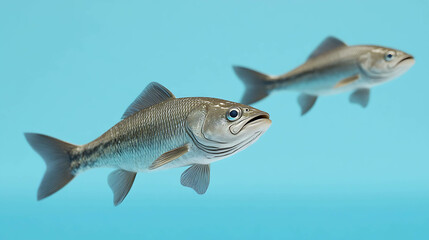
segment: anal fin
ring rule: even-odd
[[[304,94],[299,95],[298,100],[298,102],[301,108],[301,116],[307,113],[314,105],[317,99],[317,96],[306,94],[302,93]]]
[[[120,169],[118,169],[111,173],[108,177],[108,183],[113,192],[114,196],[114,205],[116,206],[120,204],[125,198],[129,192],[132,186],[136,176],[136,173]]]
[[[149,166],[149,170],[152,170],[160,167],[180,157],[185,154],[189,151],[189,147],[188,145],[184,145],[184,146],[174,149],[163,154],[158,158]]]
[[[184,186],[189,187],[193,189],[199,194],[204,194],[206,191],[209,185],[210,179],[210,165],[194,164],[185,171],[181,176],[181,184]]]

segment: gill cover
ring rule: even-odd
[[[197,139],[194,139],[202,144],[206,146],[217,144],[230,144],[236,141],[234,136],[229,127],[235,123],[227,120],[226,114],[228,108],[224,107],[215,107],[204,104],[197,107],[188,115],[187,120],[187,127]]]
[[[205,139],[205,138],[202,132],[206,118],[208,110],[206,105],[202,105],[197,107],[187,116],[186,126],[187,124],[187,129],[191,131],[194,136],[199,138],[201,139]]]

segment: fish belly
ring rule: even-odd
[[[351,83],[344,86],[339,87],[335,87],[340,81],[356,74],[357,73],[339,73],[335,74],[312,74],[308,76],[304,76],[288,86],[284,86],[286,90],[295,91],[312,95],[316,95],[316,96],[337,94],[353,90],[358,88],[364,83],[363,79],[359,79]]]
[[[159,139],[141,139],[126,143],[121,146],[115,146],[116,149],[105,155],[97,159],[96,164],[92,167],[109,167],[118,168],[134,172],[141,172],[154,171],[149,169],[150,165],[163,154],[167,152],[182,146],[188,143],[187,137],[178,135],[174,136],[163,137]],[[186,165],[187,157],[181,157],[155,170],[165,169],[183,166]]]

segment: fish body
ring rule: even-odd
[[[124,115],[122,120],[98,138],[91,142],[80,146],[74,145],[43,135],[30,133],[26,134],[27,139],[34,149],[42,155],[47,165],[47,171],[39,189],[38,198],[41,199],[52,194],[60,189],[78,174],[91,168],[106,167],[118,169],[109,176],[109,183],[114,193],[114,202],[117,206],[124,199],[132,185],[137,172],[147,172],[187,166],[192,166],[182,176],[181,181],[183,185],[193,188],[196,192],[201,194],[205,192],[209,184],[210,164],[240,151],[256,141],[268,128],[271,122],[267,113],[248,106],[219,99],[211,98],[175,98],[173,94],[160,84],[151,83],[127,110]]]
[[[101,136],[95,140],[78,148],[72,158],[77,160],[73,162],[73,172],[77,174],[89,168],[98,167],[103,167],[120,168],[128,171],[143,172],[187,166],[193,164],[208,164],[226,157],[227,155],[220,155],[207,153],[200,149],[193,141],[193,133],[188,130],[187,121],[188,115],[196,108],[207,105],[215,105],[221,103],[228,103],[230,102],[212,98],[195,98],[182,98],[169,100],[142,110],[128,117],[114,126]],[[189,148],[188,153],[156,169],[149,169],[149,167],[159,156],[168,151],[183,146],[189,144]],[[244,146],[239,146],[235,150],[242,150]],[[224,109],[227,110],[229,107],[225,105]]]
[[[309,111],[314,104],[318,96],[336,94],[351,91],[353,92],[350,98],[351,102],[356,103],[364,107],[368,104],[369,98],[369,89],[375,86],[391,80],[407,71],[415,62],[414,58],[410,55],[401,51],[384,47],[367,45],[348,46],[340,40],[332,37],[328,37],[316,49],[305,63],[287,73],[277,76],[270,76],[242,67],[234,67],[235,72],[242,79],[248,89],[242,99],[242,103],[249,104],[256,102],[264,98],[273,91],[282,90],[294,91],[301,93],[298,99],[303,114]]]

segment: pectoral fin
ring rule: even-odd
[[[208,165],[194,164],[185,171],[181,176],[181,184],[184,186],[189,187],[193,189],[199,194],[204,194],[206,191],[209,185],[210,179],[210,165]]]
[[[358,80],[359,79],[359,75],[357,74],[355,75],[354,75],[350,77],[348,77],[342,80],[335,85],[334,88],[337,88],[345,86],[354,82]]]
[[[120,204],[125,198],[130,190],[132,186],[136,176],[136,172],[130,172],[125,170],[119,169],[111,173],[108,177],[108,183],[113,192],[114,196],[114,205],[116,206]]]
[[[301,116],[305,114],[312,108],[316,101],[317,100],[317,96],[305,94],[300,94],[298,98],[298,102],[301,108]]]
[[[188,145],[184,145],[184,146],[174,149],[163,154],[157,159],[149,166],[149,170],[152,170],[160,167],[180,157],[189,151],[189,147]]]
[[[364,109],[368,104],[369,100],[370,90],[366,88],[362,88],[364,89],[359,89],[355,91],[350,95],[349,99],[351,103],[355,103],[363,107]]]

